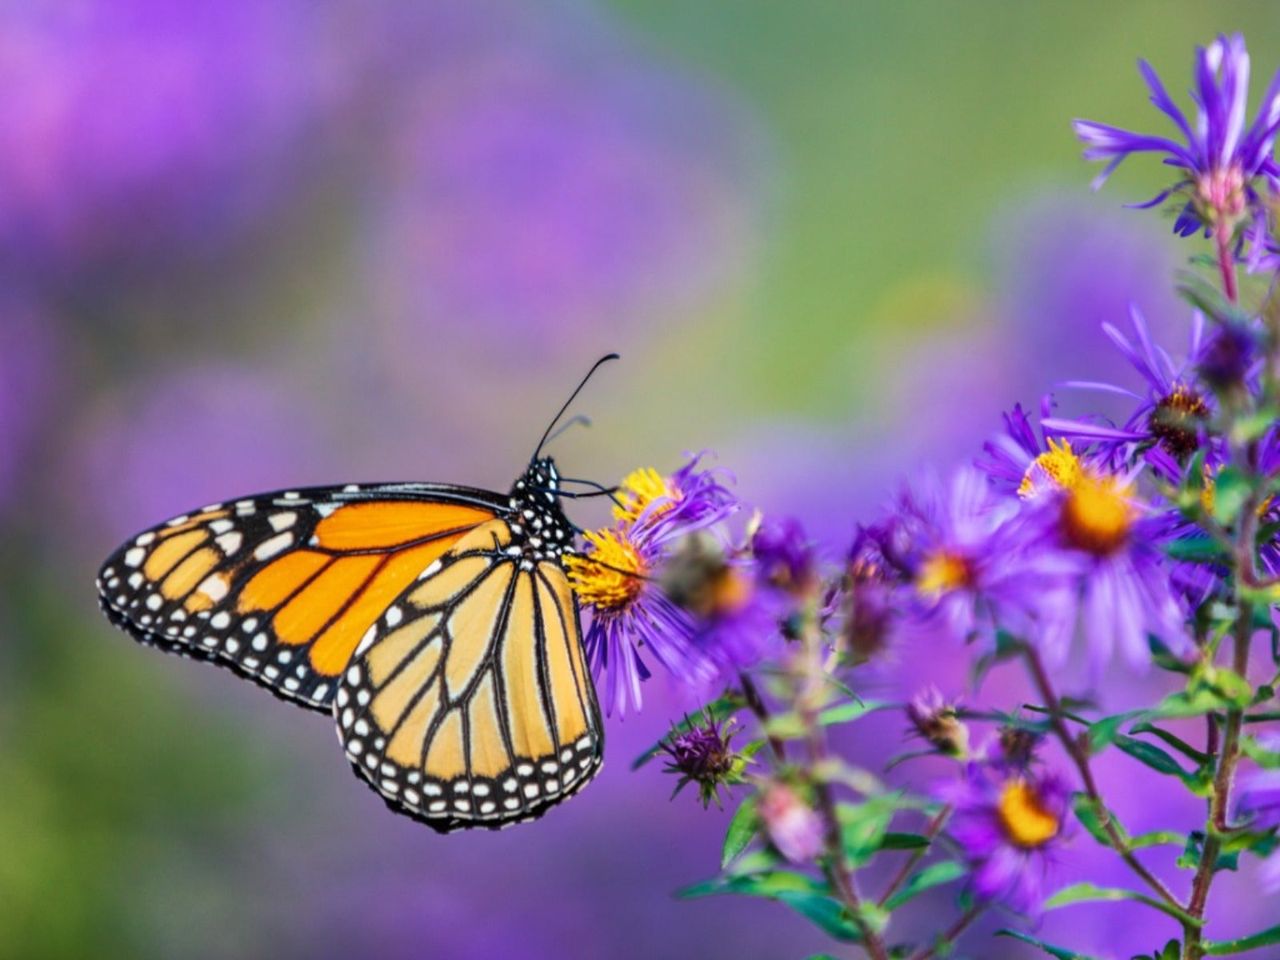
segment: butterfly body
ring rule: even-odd
[[[285,491],[211,505],[146,531],[123,544],[103,565],[97,585],[107,617],[145,644],[222,665],[303,706],[332,712],[351,766],[395,809],[445,831],[471,826],[498,827],[537,816],[586,784],[601,767],[603,741],[599,707],[583,654],[577,607],[561,562],[573,548],[574,529],[560,509],[559,475],[551,458],[535,459],[506,495],[467,487],[423,483],[354,485]]]

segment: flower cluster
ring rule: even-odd
[[[1103,398],[1109,406],[1062,415],[1048,393],[1035,413],[1016,403],[973,463],[908,484],[871,523],[860,524],[840,563],[825,563],[796,520],[755,515],[741,530],[728,522],[748,512],[697,457],[669,477],[647,469],[626,476],[617,490],[613,525],[585,534],[586,549],[568,561],[575,588],[592,618],[586,645],[611,710],[637,707],[651,657],[706,704],[702,721],[680,724],[648,756],[665,753],[681,785],[696,781],[704,804],[725,789],[747,790],[724,839],[724,874],[686,894],[733,892],[779,900],[876,959],[941,956],[989,908],[1028,916],[1090,900],[1123,900],[1156,910],[1178,935],[1155,952],[1163,960],[1191,960],[1280,942],[1280,926],[1231,944],[1206,940],[1209,890],[1243,851],[1264,859],[1263,885],[1280,890],[1280,749],[1255,726],[1280,720],[1274,700],[1279,675],[1253,679],[1255,640],[1267,633],[1273,666],[1280,667],[1280,298],[1274,283],[1250,306],[1242,302],[1236,272],[1271,248],[1270,193],[1280,182],[1271,144],[1280,122],[1280,74],[1268,92],[1261,116],[1245,129],[1248,59],[1242,39],[1222,37],[1198,53],[1196,124],[1180,113],[1149,66],[1141,64],[1154,103],[1182,130],[1186,144],[1078,121],[1089,158],[1109,160],[1101,181],[1131,152],[1162,152],[1183,177],[1155,201],[1182,194],[1178,232],[1214,236],[1219,290],[1200,280],[1185,285],[1192,308],[1187,350],[1179,360],[1157,342],[1137,305],[1123,330],[1104,317],[1103,331],[1133,370],[1132,382],[1069,381],[1063,398]],[[866,665],[891,649],[928,652],[930,644],[971,651],[977,678],[1002,664],[1022,666],[1035,702],[981,710],[927,687],[905,704],[859,696],[875,682]],[[1112,747],[1152,780],[1138,790],[1177,785],[1208,799],[1209,824],[1133,837],[1119,822],[1093,771],[1093,755]],[[918,745],[873,774],[842,755],[832,731],[886,708],[902,710]],[[1161,700],[1143,709],[1099,716],[1096,694],[1067,701],[1055,688],[1064,673],[1091,687],[1113,670],[1150,671],[1163,670]],[[1079,826],[1119,859],[1141,890],[1075,884],[1046,897],[1053,862],[1070,855]],[[960,880],[957,916],[923,939],[893,941],[892,911],[937,886]],[[1176,844],[1191,875],[1184,893],[1134,852],[1154,844]],[[923,793],[889,782],[902,763],[924,757],[949,772]],[[910,851],[878,897],[862,892],[858,871],[875,857]],[[735,752],[728,738],[743,715],[753,721],[755,737]],[[1205,724],[1203,747],[1166,722],[1190,718]],[[1080,955],[1014,931],[1056,957]]]

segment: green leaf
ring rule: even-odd
[[[707,896],[730,893],[771,898],[785,891],[822,894],[828,892],[825,884],[807,875],[792,870],[770,870],[764,872],[745,875],[724,876],[688,886],[676,892],[676,897],[683,899],[695,899]]]
[[[1190,717],[1225,711],[1235,705],[1207,687],[1198,686],[1194,691],[1180,692],[1165,697],[1152,713],[1152,719],[1170,719]]]
[[[1253,762],[1266,769],[1280,768],[1280,751],[1270,749],[1261,745],[1255,737],[1246,736],[1241,739],[1240,744],[1243,753],[1250,758]]]
[[[1213,516],[1216,521],[1224,526],[1231,526],[1238,517],[1250,494],[1249,478],[1239,468],[1232,466],[1225,466],[1214,476]]]
[[[905,885],[885,903],[886,908],[892,911],[929,889],[960,879],[967,873],[963,864],[953,861],[942,861],[930,865],[908,879]]]
[[[742,853],[756,835],[759,825],[756,809],[757,798],[754,794],[745,798],[736,810],[729,823],[723,845],[721,859],[721,868],[725,867]]]
[[[806,875],[786,870],[778,870],[765,873],[742,876],[720,877],[682,889],[675,894],[681,899],[694,899],[712,895],[735,894],[765,898],[782,903],[804,916],[832,937],[852,943],[859,939],[858,929],[841,904],[830,895],[826,885]]]
[[[1170,732],[1145,721],[1134,725],[1129,732],[1133,734],[1150,734],[1157,737],[1170,746],[1182,753],[1198,765],[1204,765],[1211,761],[1211,757]]]
[[[893,832],[888,832],[883,836],[879,850],[911,850],[927,848],[932,842],[930,838],[920,834]]]
[[[1205,953],[1209,955],[1224,955],[1243,952],[1265,946],[1280,944],[1280,924],[1249,936],[1229,941],[1207,941],[1204,945]]]
[[[1201,923],[1182,910],[1170,904],[1135,891],[1122,888],[1100,887],[1087,882],[1082,882],[1063,888],[1047,900],[1043,906],[1046,911],[1065,906],[1083,903],[1124,901],[1139,902],[1179,919],[1198,924]]]
[[[1088,736],[1089,748],[1092,753],[1098,753],[1114,742],[1119,734],[1119,729],[1121,725],[1145,714],[1146,710],[1132,710],[1102,718],[1090,725],[1087,732]]]
[[[632,762],[631,769],[636,770],[641,768],[661,752],[663,743],[674,733],[682,733],[701,723],[705,723],[709,719],[716,722],[724,721],[735,714],[746,705],[741,696],[735,692],[730,692],[716,699],[692,716],[674,725],[671,731]]]
[[[872,712],[885,709],[898,707],[900,704],[888,701],[870,700],[860,700],[831,707],[820,712],[817,717],[819,725],[829,725],[840,724],[854,721]]]
[[[808,735],[808,731],[801,716],[794,712],[772,714],[764,724],[764,731],[771,737],[785,740],[802,738]]]
[[[895,807],[879,797],[858,805],[841,804],[837,810],[837,816],[841,825],[841,835],[845,852],[851,867],[858,868],[880,850],[889,824],[895,812]]]
[[[1081,791],[1072,795],[1072,807],[1077,818],[1094,839],[1104,846],[1111,847],[1112,843],[1102,825],[1102,812],[1089,795]],[[1127,839],[1126,831],[1115,816],[1110,811],[1106,811],[1106,815],[1118,832],[1122,839]]]
[[[1172,559],[1184,562],[1208,564],[1223,564],[1229,559],[1229,555],[1222,545],[1212,538],[1205,536],[1194,536],[1172,540],[1165,545],[1165,552]]]
[[[1248,415],[1238,419],[1232,424],[1231,435],[1237,445],[1242,445],[1261,437],[1272,428],[1280,417],[1280,412],[1274,407],[1264,407]]]
[[[1183,834],[1172,831],[1153,831],[1133,836],[1128,840],[1129,849],[1140,849],[1154,846],[1167,845],[1185,847],[1188,838]]]
[[[1115,743],[1119,749],[1150,768],[1160,773],[1179,778],[1194,792],[1198,794],[1203,793],[1208,784],[1207,774],[1187,771],[1169,754],[1155,745],[1126,736],[1117,736]]]
[[[1009,937],[1036,947],[1058,960],[1097,960],[1097,958],[1066,948],[1053,945],[1012,929],[1003,929],[996,932],[995,936]]]
[[[856,942],[861,939],[858,928],[851,920],[847,911],[839,901],[829,896],[823,896],[807,893],[784,891],[773,898],[791,908],[817,926],[833,938],[847,942]]]

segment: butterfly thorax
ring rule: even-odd
[[[511,512],[508,524],[512,534],[511,551],[519,549],[524,559],[532,563],[547,561],[558,562],[565,552],[572,550],[574,529],[560,507],[559,475],[552,457],[534,460],[525,473],[515,483],[510,491],[508,503]]]

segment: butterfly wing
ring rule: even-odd
[[[536,817],[586,784],[600,769],[603,748],[602,725],[594,688],[586,670],[575,599],[559,562],[524,559],[506,522],[499,519],[476,528],[445,553],[386,610],[343,674],[333,706],[340,738],[355,770],[399,812],[409,814],[443,832],[470,826],[498,827]]]
[[[506,498],[485,491],[429,484],[383,484],[284,491],[206,507],[144,532],[121,546],[104,564],[97,579],[100,601],[109,618],[144,644],[218,663],[251,678],[282,697],[316,709],[327,709],[355,648],[392,601],[426,569],[475,529],[507,511]]]

